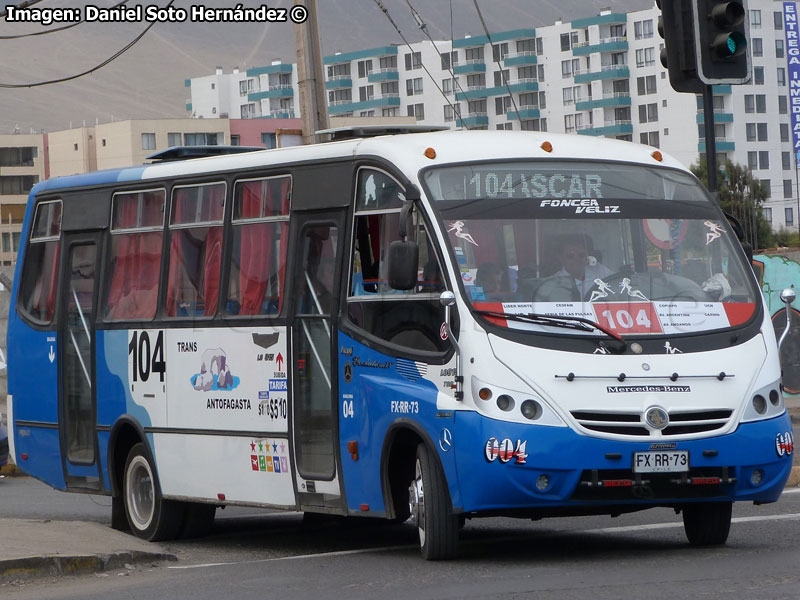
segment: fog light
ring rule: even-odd
[[[762,415],[766,413],[767,407],[766,400],[763,396],[759,395],[755,395],[752,402],[755,410],[758,414]]]
[[[510,395],[503,394],[497,398],[497,406],[502,410],[507,412],[512,410],[514,407],[514,400]]]
[[[769,391],[769,397],[770,403],[774,406],[778,406],[780,402],[780,396],[777,390],[773,389]]]
[[[536,483],[536,487],[539,492],[543,492],[547,490],[550,486],[550,477],[546,474],[542,474],[537,478]]]
[[[751,474],[750,480],[752,486],[757,486],[761,484],[764,478],[764,474],[763,470],[759,469],[754,469]]]
[[[542,409],[539,403],[533,400],[528,399],[524,401],[521,406],[521,411],[524,417],[531,420],[535,420],[539,418],[542,414]]]
[[[490,389],[486,388],[481,388],[478,394],[480,399],[486,401],[490,400],[492,397],[492,393]]]

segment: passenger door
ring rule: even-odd
[[[59,421],[63,467],[68,488],[101,490],[103,485],[99,470],[96,426],[95,361],[95,332],[96,276],[99,252],[100,236],[96,234],[76,234],[65,236],[64,245],[66,250],[61,297],[60,325]]]
[[[298,499],[301,506],[330,507],[343,507],[339,482],[337,399],[337,321],[344,220],[345,210],[300,214],[293,218],[299,220],[295,249],[294,276],[294,318],[291,329],[292,351],[292,425]]]

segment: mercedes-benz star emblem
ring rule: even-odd
[[[667,411],[660,407],[655,406],[647,409],[645,413],[645,420],[648,425],[654,429],[659,430],[666,428],[669,423],[669,416]]]
[[[445,427],[440,433],[439,442],[440,447],[443,452],[447,452],[451,449],[452,445],[452,435],[450,431]]]

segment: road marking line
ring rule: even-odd
[[[378,552],[382,552],[413,549],[418,546],[413,545],[404,545],[400,546],[393,546],[329,552],[271,558],[246,561],[211,563],[181,566],[167,566],[168,569],[184,570],[220,566],[251,564],[279,561],[315,558],[322,558]]]
[[[650,530],[663,529],[679,527],[683,527],[683,522],[677,522],[673,523],[664,523],[614,527],[577,531],[577,533],[599,533],[622,532]],[[779,520],[800,520],[800,513],[792,513],[792,514],[739,517],[731,519],[732,523],[744,523]]]
[[[794,487],[792,488],[784,489],[782,493],[783,494],[787,494],[800,493],[800,487]]]
[[[417,547],[416,545],[401,545],[399,546],[390,546],[308,554],[244,561],[209,563],[174,566],[168,566],[167,569],[180,570],[187,570],[220,566],[238,565],[315,558],[322,558],[413,549]],[[661,523],[582,530],[562,530],[555,533],[580,534],[637,532],[642,531],[684,527],[682,521],[672,523]],[[800,520],[800,513],[792,513],[790,514],[741,517],[732,518],[732,523],[747,523],[769,521],[792,520]],[[497,542],[498,539],[480,540],[483,541]],[[509,539],[518,539],[511,536]]]

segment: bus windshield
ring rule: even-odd
[[[587,319],[618,335],[679,335],[734,327],[748,322],[755,312],[758,293],[732,232],[697,180],[685,173],[667,168],[606,162],[532,161],[484,163],[430,169],[423,174],[426,190],[435,203],[460,270],[468,302],[493,323],[513,329],[555,333],[554,327],[533,319],[518,319],[510,315],[541,315]],[[589,328],[558,328],[562,335],[598,335]]]

